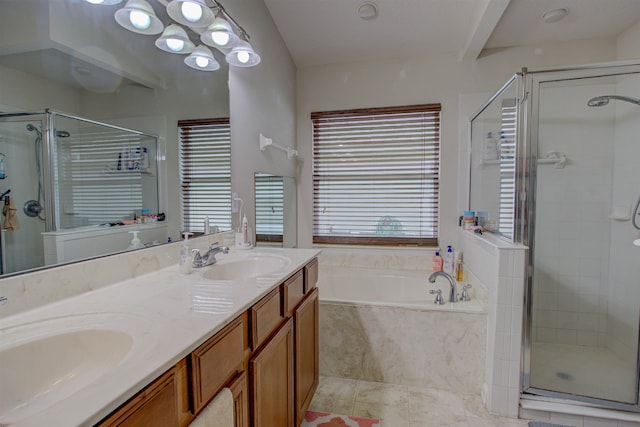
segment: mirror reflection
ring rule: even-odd
[[[516,80],[512,79],[471,121],[471,157],[470,180],[470,209],[478,219],[478,223],[487,230],[501,235],[511,240],[514,234],[515,202],[515,174],[517,127],[516,129],[517,109],[516,97],[517,91]]]
[[[255,205],[256,225],[255,238],[256,246],[295,247],[297,239],[296,234],[296,185],[295,178],[258,172],[254,175],[255,193]]]
[[[167,192],[167,188],[180,188],[178,121],[229,117],[228,68],[223,50],[210,49],[220,68],[215,71],[194,70],[184,63],[185,55],[170,54],[158,48],[155,42],[159,35],[136,34],[121,27],[114,18],[115,12],[124,5],[99,5],[77,0],[23,0],[0,2],[0,114],[58,112],[58,121],[51,124],[34,116],[0,122],[0,168],[0,194],[10,190],[6,212],[13,213],[22,233],[32,233],[22,238],[8,227],[3,226],[0,240],[4,264],[2,274],[13,274],[43,266],[89,258],[129,250],[133,236],[129,232],[139,228],[141,246],[167,242],[167,237],[179,238],[181,229],[181,200],[179,191]],[[165,28],[172,23],[162,2],[149,2]],[[151,219],[135,226],[111,226],[147,214]],[[90,243],[72,237],[85,227],[93,227]],[[117,128],[133,130],[119,136],[100,134]],[[200,45],[198,34],[187,30],[187,37]],[[152,223],[157,213],[165,213],[167,221]],[[4,166],[6,179],[1,179]]]

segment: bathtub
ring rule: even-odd
[[[449,291],[449,283],[441,277],[434,283],[428,283],[429,271],[326,265],[319,263],[320,320],[320,371],[322,375],[422,387],[430,387],[462,393],[479,393],[484,379],[487,325],[486,300],[486,288],[474,278],[459,283],[459,293],[463,284],[472,283],[471,301],[436,305],[429,290],[441,288],[446,301]]]
[[[416,270],[382,269],[355,267],[342,267],[328,266],[320,269],[318,285],[321,303],[350,304],[395,307],[420,310],[434,310],[479,313],[485,312],[484,289],[478,290],[477,280],[469,280],[458,283],[458,294],[461,294],[463,285],[473,281],[477,283],[469,291],[472,300],[440,305],[434,304],[435,297],[428,291],[441,289],[443,298],[448,301],[450,284],[445,278],[438,278],[436,283],[429,283],[428,278],[432,271]]]

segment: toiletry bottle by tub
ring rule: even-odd
[[[456,281],[462,281],[464,278],[464,274],[462,260],[463,259],[459,258],[456,261],[456,276],[455,274]]]
[[[443,271],[453,276],[455,272],[454,270],[455,268],[455,261],[452,246],[448,246],[447,252],[444,258],[444,262]]]
[[[439,251],[436,251],[434,256],[432,258],[432,271],[436,272],[438,271],[442,271],[443,267],[443,260],[441,256],[440,255]]]
[[[183,233],[184,237],[183,243],[181,247],[180,253],[179,268],[181,273],[186,274],[190,274],[192,270],[191,248],[188,242],[188,238],[192,233]]]

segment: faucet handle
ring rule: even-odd
[[[463,286],[463,290],[460,299],[462,301],[470,301],[470,298],[468,292],[466,291],[472,287],[471,283]]]
[[[430,290],[429,293],[432,294],[436,294],[434,304],[442,305],[446,303],[445,302],[442,296],[442,290],[440,289],[436,289],[438,290]]]
[[[219,246],[219,242],[215,242],[210,245],[210,249],[213,249]]]
[[[193,249],[192,250],[193,255],[194,253],[192,264],[195,267],[201,267],[202,265],[202,259],[201,254],[199,249],[195,248]]]

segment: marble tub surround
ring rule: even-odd
[[[66,328],[78,330],[87,329],[113,329],[110,320],[128,317],[132,328],[123,330],[134,339],[144,337],[145,350],[127,354],[116,367],[101,375],[98,380],[80,387],[64,399],[47,408],[37,408],[25,418],[25,412],[21,413],[22,420],[3,419],[4,414],[0,414],[0,423],[9,423],[13,426],[72,425],[93,425],[120,405],[142,388],[192,351],[267,293],[318,254],[318,250],[304,249],[255,249],[247,251],[236,251],[232,248],[229,255],[242,255],[276,254],[287,258],[291,261],[283,268],[260,280],[252,279],[236,282],[227,280],[207,281],[201,274],[181,275],[176,261],[164,268],[56,301],[0,319],[0,351],[35,338],[58,333],[57,319],[65,319]],[[37,335],[15,335],[15,331],[30,325],[42,325]],[[165,245],[165,249],[178,249],[178,245]],[[215,305],[201,303],[210,300],[219,301]],[[55,276],[54,270],[46,270],[47,274]],[[170,258],[168,250],[163,255]],[[178,261],[176,255],[171,259]]]
[[[183,242],[179,241],[140,250],[124,252],[104,257],[62,265],[8,277],[0,278],[0,296],[7,297],[7,303],[0,306],[0,318],[8,316],[99,288],[156,271],[178,263],[180,248]],[[211,243],[218,242],[231,247],[234,241],[233,232],[224,232],[196,238],[189,241],[192,248],[206,249]]]
[[[434,283],[429,283],[428,278],[431,273],[430,252],[415,249],[398,251],[354,250],[349,254],[340,249],[324,249],[319,257],[320,325],[320,371],[322,375],[424,387],[431,387],[452,391],[479,394],[484,380],[488,292],[486,286],[468,270],[464,281],[458,283],[458,293],[462,292],[462,284],[472,283],[470,291],[471,301],[436,306],[429,290],[441,288],[445,297],[449,291],[449,283],[444,279],[439,279]],[[398,295],[406,291],[407,295],[398,299]]]
[[[321,301],[320,306],[320,375],[399,384],[411,386],[436,388],[453,392],[475,393],[479,394],[484,378],[486,339],[486,313],[443,312],[436,310],[411,310],[405,308],[363,305],[328,304]]]

